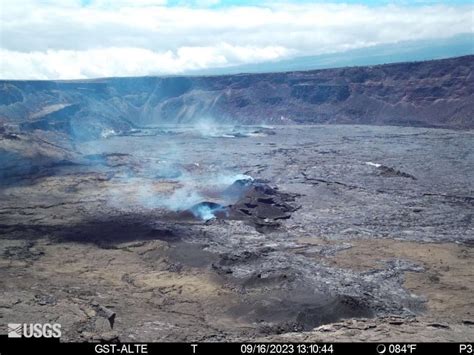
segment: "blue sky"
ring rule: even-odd
[[[473,33],[473,5],[471,1],[429,1],[341,0],[317,2],[313,1],[197,0],[1,0],[0,77],[11,79],[71,79],[116,76],[182,74],[203,70],[280,61],[300,57],[325,55],[384,45],[393,45],[407,41],[442,40],[464,33]]]
[[[325,1],[303,0],[299,0],[297,1],[285,1],[288,3],[298,4],[311,3],[323,3],[356,4],[371,6],[377,6],[390,4],[410,6],[430,5],[437,4],[453,5],[460,4],[472,4],[472,0],[394,0],[339,0]],[[167,0],[165,5],[172,6],[183,6],[206,7],[218,7],[241,6],[263,6],[267,1],[249,0],[222,0],[210,1],[188,0]],[[94,2],[94,0],[81,0],[81,3],[86,6]]]

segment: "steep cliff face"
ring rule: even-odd
[[[460,128],[474,128],[474,82],[473,77],[474,55],[442,60],[363,67],[356,67],[298,72],[217,76],[111,78],[82,81],[0,81],[0,122],[17,125],[23,130],[39,129],[64,131],[84,139],[100,135],[109,130],[126,131],[134,127],[167,123],[188,123],[204,117],[212,117],[216,122],[253,124],[268,123],[274,124],[305,123],[349,123]]]

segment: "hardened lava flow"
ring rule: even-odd
[[[349,340],[372,341],[464,341],[473,335],[473,254],[472,193],[473,155],[472,132],[421,128],[354,126],[216,127],[204,129],[179,125],[146,129],[68,145],[64,137],[38,131],[26,133],[1,132],[0,247],[0,314],[4,322],[60,322],[64,341],[229,341],[233,340],[324,341]]]

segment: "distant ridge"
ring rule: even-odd
[[[229,67],[193,71],[191,74],[196,75],[219,75],[245,73],[261,73],[274,72],[297,71],[321,69],[327,69],[354,66],[362,66],[431,60],[451,58],[468,55],[474,55],[474,34],[470,33],[466,33],[444,39],[428,40],[406,41],[393,44],[387,44],[351,50],[330,54],[299,57],[284,60],[263,62],[258,64],[252,64]]]

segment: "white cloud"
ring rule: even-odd
[[[63,79],[79,79],[99,77],[122,76],[137,76],[151,74],[180,74],[188,71],[213,67],[220,67],[240,63],[258,62],[275,59],[286,55],[287,51],[284,47],[243,47],[231,46],[224,43],[213,47],[181,47],[175,52],[170,51],[155,52],[148,49],[129,47],[117,47],[79,51],[69,50],[48,50],[44,52],[19,52],[0,49],[0,56],[2,60],[2,71],[6,68],[6,78]]]
[[[473,31],[472,6],[397,6],[391,5],[375,7],[339,4],[269,4],[260,6],[207,8],[179,6],[167,7],[164,0],[95,0],[83,7],[80,0],[46,0],[41,2],[29,0],[1,0],[0,74],[2,78],[33,79],[81,78],[92,77],[182,73],[190,70],[258,62],[295,56],[327,53],[378,44],[408,40],[442,38]],[[206,6],[215,4],[207,1]]]

